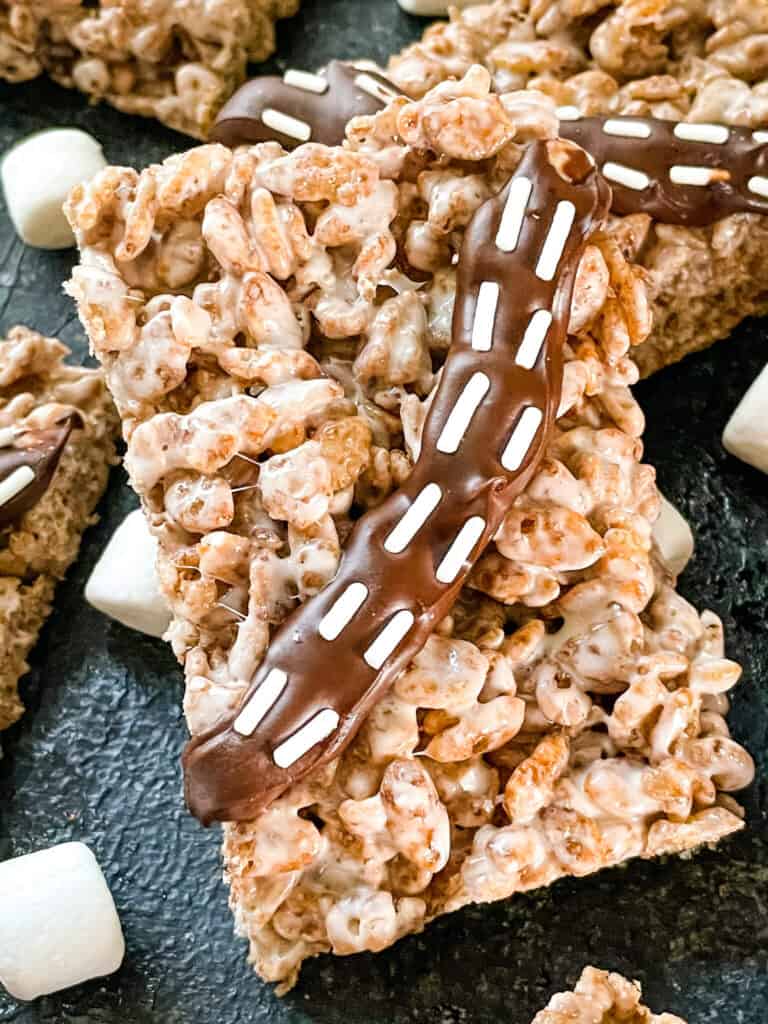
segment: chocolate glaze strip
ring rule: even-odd
[[[690,226],[707,226],[732,213],[745,212],[768,214],[768,133],[719,125],[669,121],[645,117],[582,117],[569,108],[561,109],[560,135],[575,142],[589,152],[611,184],[613,192],[613,210],[619,214],[646,213],[660,222]]]
[[[460,256],[452,345],[424,430],[421,456],[404,487],[358,521],[333,582],[297,610],[274,635],[264,660],[236,712],[190,742],[183,757],[187,803],[200,821],[252,819],[294,782],[337,755],[350,742],[369,711],[422,646],[451,607],[469,571],[542,458],[560,400],[563,344],[577,265],[587,238],[607,212],[611,192],[584,151],[563,141],[532,144],[509,185],[479,209],[467,230]]]
[[[6,488],[11,495],[5,500],[0,499],[0,528],[12,524],[36,505],[50,485],[72,430],[82,426],[82,421],[79,415],[73,413],[51,428],[40,430],[21,430],[12,437],[0,449],[0,493]]]
[[[346,126],[353,117],[374,114],[402,92],[385,77],[373,71],[359,69],[351,64],[334,60],[320,76],[304,72],[288,71],[284,77],[264,76],[251,79],[236,92],[218,114],[210,135],[211,139],[231,147],[275,140],[288,150],[308,141],[337,146],[344,140]]]

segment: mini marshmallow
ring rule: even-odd
[[[674,505],[661,495],[661,513],[653,528],[653,536],[660,558],[675,578],[683,572],[694,552],[694,538],[689,524]]]
[[[100,144],[88,134],[77,129],[62,128],[39,132],[20,142],[7,153],[0,168],[0,175],[10,217],[18,234],[26,244],[43,249],[63,249],[74,245],[74,236],[63,212],[62,206],[70,190],[76,185],[88,180],[107,165]]]
[[[409,13],[422,16],[434,16],[447,15],[450,7],[455,7],[459,9],[479,4],[485,0],[397,0],[401,8]]]
[[[0,863],[0,981],[14,999],[31,1000],[117,971],[126,952],[123,934],[111,893],[94,855],[82,842],[71,842]]]
[[[723,446],[733,455],[763,472],[768,473],[768,366],[766,366],[749,389],[735,410],[728,423],[723,434]]]
[[[160,592],[155,571],[157,552],[157,542],[150,532],[143,513],[138,509],[128,515],[113,534],[86,584],[85,598],[93,607],[126,626],[152,636],[159,637],[165,633],[171,621],[170,611]]]

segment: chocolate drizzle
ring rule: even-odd
[[[510,183],[478,210],[467,230],[460,256],[452,345],[424,430],[421,455],[406,485],[359,521],[345,550],[336,579],[289,618],[277,632],[237,711],[189,743],[183,757],[187,803],[200,821],[252,819],[296,780],[335,756],[351,741],[368,712],[411,660],[452,605],[472,565],[494,535],[511,503],[526,485],[541,460],[559,403],[562,383],[562,353],[576,269],[586,240],[607,211],[611,193],[584,152],[566,142],[532,144]],[[416,535],[393,545],[393,530],[438,486],[439,493]],[[479,381],[473,412],[455,432],[456,417],[473,385]],[[531,347],[531,324],[552,314],[537,346]],[[451,567],[451,553],[469,530],[469,542]],[[512,439],[524,436],[515,455]]]
[[[244,84],[222,108],[211,131],[211,139],[231,147],[274,140],[289,150],[304,142],[311,141],[331,146],[341,144],[345,137],[346,126],[353,117],[373,114],[382,109],[389,101],[403,93],[385,77],[373,71],[361,70],[350,64],[333,60],[321,76],[297,76],[297,81],[304,77],[314,81],[319,89],[325,80],[326,88],[321,92],[291,84],[291,71],[285,74],[288,79],[271,76],[257,77]],[[281,118],[274,119],[275,113],[298,121],[309,130],[309,138],[288,134],[280,128]]]
[[[646,213],[663,223],[702,227],[713,223],[729,214],[740,212],[768,213],[768,133],[724,126],[683,123],[644,117],[579,117],[560,121],[560,136],[576,143],[589,152],[609,179],[613,192],[613,210],[620,214]],[[673,168],[714,172],[712,183],[699,185],[675,183],[670,176]],[[647,187],[633,188],[621,182],[622,169],[638,172],[648,178]],[[680,137],[675,133],[700,135],[701,141]],[[643,135],[624,135],[615,133],[634,130]],[[611,165],[620,165],[618,174]],[[716,137],[723,138],[721,142],[711,140]]]
[[[9,443],[0,449],[0,485],[20,469],[29,468],[35,476],[15,495],[0,505],[0,529],[15,522],[36,505],[48,489],[73,429],[82,426],[80,415],[72,413],[59,423],[48,429],[20,431]]]

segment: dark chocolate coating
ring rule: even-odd
[[[729,140],[723,144],[680,140],[673,134],[677,122],[646,117],[585,117],[574,121],[564,120],[560,123],[560,135],[578,144],[591,154],[601,169],[606,162],[613,162],[644,172],[652,181],[647,189],[635,190],[612,181],[613,200],[612,209],[619,214],[646,213],[662,223],[703,227],[737,211],[768,214],[768,201],[748,191],[747,184],[752,176],[768,176],[768,145],[754,141],[751,130],[729,127]],[[671,182],[668,171],[675,165],[696,166],[728,171],[731,179],[702,186],[677,185]],[[646,139],[607,135],[602,128],[607,120],[642,122],[651,126],[651,136]]]
[[[411,660],[452,605],[472,565],[493,536],[511,504],[527,484],[543,456],[560,401],[562,378],[562,351],[576,270],[586,240],[607,211],[611,192],[584,152],[568,143],[534,143],[515,173],[532,181],[532,191],[516,250],[506,254],[494,244],[512,182],[478,210],[467,230],[460,255],[452,346],[424,430],[421,456],[405,486],[358,521],[335,578],[322,592],[299,608],[276,633],[239,709],[207,732],[190,740],[183,757],[188,807],[205,825],[215,820],[246,820],[254,817],[287,788],[317,766],[337,756],[352,739],[369,711]],[[492,384],[455,454],[442,454],[435,445],[469,377],[484,370]],[[319,711],[332,707],[341,717],[337,730],[287,769],[277,767],[272,752]],[[421,491],[431,481],[441,486],[444,498],[402,554],[387,553],[383,542]],[[575,205],[575,217],[553,282],[542,281],[533,271],[559,201],[569,200]],[[271,670],[276,668],[288,673],[287,688],[252,735],[243,737],[232,724]],[[439,583],[435,571],[464,523],[474,515],[485,519],[483,534],[452,584]],[[504,470],[500,457],[524,408],[537,405],[545,417],[517,473]],[[325,641],[317,629],[340,595],[355,581],[365,582],[369,592],[366,602],[336,640]],[[365,651],[394,614],[407,608],[416,618],[410,630],[378,672],[362,660]],[[472,349],[473,321],[481,283],[497,282],[501,287],[490,352]],[[548,308],[554,316],[536,366],[527,371],[514,360],[533,312]],[[558,149],[571,181],[562,177],[549,160],[550,147]]]
[[[383,76],[371,71],[362,71],[348,63],[333,61],[328,66],[324,74],[329,86],[325,93],[319,94],[286,84],[281,77],[267,76],[254,78],[242,86],[219,112],[210,134],[211,140],[232,147],[275,140],[289,151],[301,144],[298,140],[269,128],[261,119],[262,113],[269,108],[306,122],[313,128],[310,141],[331,146],[341,144],[345,137],[346,126],[353,117],[373,114],[384,108],[385,104],[354,84],[358,76],[364,73],[395,95],[402,95],[401,91]]]
[[[19,435],[11,445],[0,449],[0,481],[4,480],[21,467],[28,466],[35,472],[35,478],[14,497],[0,506],[0,529],[15,522],[36,505],[50,485],[72,430],[83,425],[79,415],[73,413],[54,427],[44,430],[29,430]]]

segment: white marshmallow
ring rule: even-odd
[[[479,4],[486,0],[398,0],[400,7],[409,13],[424,16],[432,16],[447,15],[449,7],[463,8]]]
[[[123,961],[125,946],[121,926],[110,891],[94,855],[82,842],[71,842],[0,863],[0,981],[14,999],[29,1000],[115,972]]]
[[[62,210],[63,203],[72,188],[92,177],[107,165],[100,145],[93,137],[77,129],[62,128],[39,132],[20,142],[7,153],[0,168],[0,174],[9,214],[17,232],[26,244],[43,249],[63,249],[74,245],[74,236]]]
[[[661,494],[661,510],[660,515],[653,528],[653,536],[660,558],[674,577],[678,577],[686,567],[694,552],[694,538],[689,524],[674,505]]]
[[[768,366],[766,366],[749,389],[737,407],[726,426],[723,436],[723,443],[726,449],[736,457],[762,471],[768,474]]]
[[[170,610],[160,592],[155,571],[157,552],[157,542],[150,532],[142,511],[138,509],[128,515],[113,534],[86,584],[85,599],[95,608],[126,626],[152,636],[161,637],[171,622]]]

